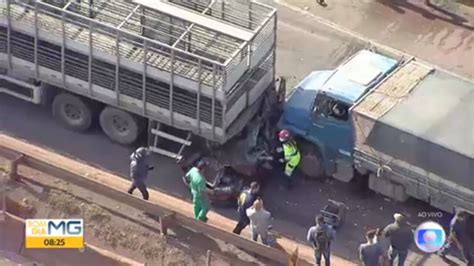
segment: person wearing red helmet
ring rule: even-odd
[[[284,171],[288,187],[292,185],[293,181],[292,177],[295,169],[297,168],[300,163],[301,159],[301,155],[296,143],[292,138],[290,133],[288,129],[283,129],[278,133],[279,140],[282,144],[282,147],[278,151],[283,153],[283,158],[279,160],[286,165]]]

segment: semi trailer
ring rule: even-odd
[[[216,144],[223,144],[239,133],[258,111],[267,89],[274,86],[276,33],[277,18],[275,9],[253,1],[193,0],[164,0],[160,1],[142,0],[73,0],[69,1],[53,0],[3,0],[0,9],[0,91],[37,104],[51,103],[53,117],[71,130],[86,131],[97,122],[105,134],[114,141],[123,144],[132,144],[147,130],[149,137],[149,144],[152,151],[179,159],[184,147],[191,145],[190,137],[194,135]],[[179,143],[179,150],[173,152],[159,147],[158,137]],[[170,128],[186,133],[179,135],[169,133]]]
[[[368,186],[372,190],[399,201],[404,201],[411,197],[427,202],[437,208],[449,212],[459,208],[474,214],[474,107],[474,82],[406,56],[396,58],[369,50],[361,50],[333,70],[314,71],[301,81],[287,100],[278,127],[289,129],[299,138],[303,155],[301,169],[306,176],[312,177],[331,176],[346,183],[356,178],[368,178]]]

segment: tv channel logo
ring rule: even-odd
[[[418,226],[415,232],[415,242],[418,248],[423,251],[427,253],[433,253],[441,249],[444,244],[446,240],[446,234],[444,230],[441,225],[435,222],[431,221],[426,221],[428,222],[424,222]]]
[[[25,248],[77,248],[79,249],[84,248],[84,226],[83,219],[27,219],[25,227]]]

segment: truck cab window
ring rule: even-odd
[[[315,102],[315,106],[313,111],[313,115],[316,119],[317,116],[330,117],[342,121],[348,121],[348,114],[349,106],[343,103],[328,97],[324,95],[318,95]]]
[[[327,117],[327,116],[330,112],[330,107],[329,102],[327,97],[320,95],[319,94],[316,98],[313,113],[313,115],[315,118],[319,116]]]
[[[349,120],[348,119],[348,111],[349,107],[345,104],[340,102],[335,101],[332,105],[331,112],[331,114],[329,115],[338,120],[345,121]]]

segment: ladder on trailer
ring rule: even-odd
[[[186,138],[182,138],[168,133],[164,131],[162,124],[154,120],[150,120],[149,125],[149,131],[150,135],[149,142],[149,147],[150,151],[178,160],[178,161],[182,159],[182,154],[186,146],[191,146],[192,142],[190,140],[192,136],[192,132],[187,132]],[[172,152],[167,149],[159,147],[160,143],[160,138],[179,144],[180,146],[177,152]]]

